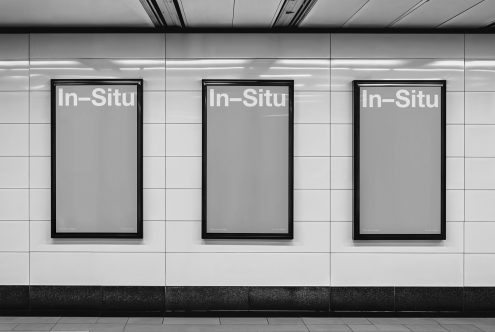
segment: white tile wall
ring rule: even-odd
[[[332,34],[331,42],[333,58],[390,58],[394,59],[399,58],[464,58],[464,40],[463,35],[427,34],[402,34],[387,34],[373,35],[371,39],[369,34]]]
[[[0,37],[0,59],[5,59],[9,60],[13,59],[20,60],[27,60],[29,56],[28,50],[29,48],[29,35],[25,34],[2,34]]]
[[[39,188],[44,189],[51,188],[51,162],[50,157],[29,157],[29,182],[30,182],[29,186],[32,188]]]
[[[26,251],[29,242],[31,252],[97,252],[124,252],[129,253],[136,252],[163,253],[165,249],[165,221],[144,221],[143,230],[144,234],[143,239],[52,239],[50,236],[50,221],[32,221],[30,224],[30,239],[26,245]]]
[[[468,286],[474,287],[493,286],[495,277],[495,254],[492,253],[488,254],[465,254],[465,286],[470,287]]]
[[[495,286],[495,249],[490,239],[495,223],[495,177],[492,173],[495,155],[495,75],[493,71],[495,35],[465,35],[456,35],[394,34],[366,35],[250,34],[114,34],[35,34],[19,35],[0,35],[0,174],[0,284],[105,285],[176,285],[415,286]],[[372,242],[352,241],[352,113],[351,80],[368,79],[447,79],[447,156],[447,241]],[[291,241],[204,241],[200,239],[201,197],[201,78],[275,78],[288,79],[295,79],[295,188],[294,197],[295,239]],[[54,240],[50,238],[50,111],[49,78],[139,77],[144,79],[144,208],[144,240]],[[464,52],[467,60],[464,72]]]
[[[415,253],[399,253],[332,253],[331,256],[331,286],[453,286],[463,286],[463,254],[455,254]]]
[[[0,189],[0,220],[29,220],[29,189]]]
[[[294,124],[294,156],[298,157],[303,156],[330,156],[330,126],[326,124]]]
[[[0,285],[29,285],[29,253],[27,252],[23,253],[19,252],[0,252]]]
[[[0,221],[0,252],[29,252],[29,221],[25,220],[8,221]]]
[[[0,157],[0,188],[29,188],[29,157]]]
[[[28,156],[29,146],[29,126],[26,124],[0,124],[0,156]]]
[[[165,253],[125,253],[117,252],[113,253],[71,252],[31,252],[30,269],[30,281],[32,285],[134,285],[153,286],[164,285],[165,275]]]
[[[294,157],[294,189],[330,189],[330,157]]]
[[[166,253],[166,260],[167,275],[166,284],[170,286],[178,285],[195,286],[203,285],[212,286],[235,286],[239,285],[250,286],[320,286],[329,284],[330,255],[326,253],[260,253],[256,254],[248,253]]]
[[[167,253],[233,253],[239,252],[246,253],[250,252],[257,253],[273,253],[277,252],[282,253],[330,253],[330,223],[320,222],[294,222],[294,239],[286,241],[270,240],[247,240],[240,242],[237,240],[201,240],[201,221],[171,221],[167,223],[166,248]]]
[[[29,123],[29,92],[0,92],[0,109],[2,110],[0,113],[0,123]]]
[[[328,34],[320,34],[314,35],[310,38],[305,34],[243,34],[241,38],[235,34],[168,34],[166,40],[166,54],[167,58],[277,58],[281,55],[288,58],[329,58],[330,54],[330,39]]]
[[[457,222],[447,222],[447,239],[444,241],[430,241],[426,240],[422,241],[352,241],[352,222],[331,222],[331,252],[334,253],[453,253],[462,254],[463,250],[463,223]]]
[[[127,58],[131,59],[140,58],[154,58],[163,59],[165,52],[165,36],[162,34],[32,34],[30,42],[30,53],[31,59],[55,59],[78,58]]]
[[[330,221],[330,190],[294,190],[294,221]]]

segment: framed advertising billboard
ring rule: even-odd
[[[202,140],[202,239],[293,239],[293,88],[294,84],[292,80],[203,80]]]
[[[354,182],[353,217],[353,236],[355,240],[444,240],[446,236],[446,203],[445,199],[446,173],[446,81],[440,80],[402,81],[390,80],[370,81],[353,81],[353,147],[354,151],[353,170]]]
[[[51,85],[51,234],[53,238],[143,238],[142,158],[143,116],[143,81],[139,79],[76,79],[72,80],[60,79],[52,79]]]

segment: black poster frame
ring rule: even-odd
[[[446,240],[446,80],[354,80],[353,83],[353,181],[354,188],[353,193],[353,239],[356,240]],[[360,227],[360,150],[360,85],[392,86],[429,85],[438,85],[441,89],[441,105],[440,109],[441,115],[441,126],[440,130],[441,134],[440,150],[441,168],[439,176],[441,177],[440,186],[440,232],[435,234],[362,234]]]
[[[51,93],[51,123],[50,127],[51,141],[51,238],[116,238],[139,239],[143,239],[143,79],[50,79]],[[136,108],[137,124],[137,201],[136,232],[57,232],[56,223],[56,88],[60,85],[66,85],[70,86],[79,85],[136,85],[137,89],[137,106]]]
[[[294,177],[293,170],[294,148],[294,80],[268,80],[214,79],[203,79],[202,82],[202,188],[201,192],[202,196],[201,202],[202,230],[202,239],[275,239],[288,240],[293,239],[294,235],[293,216],[293,205]],[[289,114],[288,133],[288,205],[288,232],[284,233],[213,233],[207,231],[207,88],[211,86],[287,86],[289,90],[289,105],[288,110]]]

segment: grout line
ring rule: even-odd
[[[167,284],[166,279],[167,281],[167,242],[166,238],[167,234],[167,225],[166,221],[167,217],[166,215],[167,211],[167,206],[166,202],[167,196],[167,190],[165,190],[164,195],[164,217],[165,221],[164,230],[164,257],[163,255],[164,263],[164,310],[166,306],[166,301],[167,293],[166,295]],[[167,95],[166,91],[167,85],[167,75],[166,71],[167,67],[167,58],[166,54],[167,42],[167,34],[165,34],[164,49],[164,64],[165,68],[164,75],[164,85],[165,89],[164,96],[164,104],[165,122],[167,122]],[[167,157],[164,158],[164,174],[165,188],[167,185]],[[167,132],[167,124],[164,127],[165,134],[164,135],[164,141],[165,155],[167,155],[167,148],[166,146],[167,140],[166,136]]]
[[[466,275],[465,266],[466,250],[465,246],[466,230],[466,91],[464,91],[464,109],[463,116],[464,114],[463,133],[463,151],[464,163],[463,194],[463,205],[464,209],[463,214],[463,257],[462,261],[463,265],[463,270],[462,277],[463,287],[465,287],[465,273]],[[464,90],[466,90],[466,36],[464,33],[463,43],[464,59],[463,64],[463,68]],[[462,300],[462,304],[464,307],[464,297]]]
[[[31,77],[30,73],[31,51],[31,34],[28,34],[28,156],[29,154],[28,161],[28,216],[29,220],[28,225],[28,251],[29,249],[28,258],[28,281],[29,287],[31,284],[31,179],[30,175],[31,169],[31,133],[30,134],[31,126],[31,98],[30,100],[31,92]],[[29,302],[31,302],[31,297],[29,297]],[[31,308],[31,303],[29,303],[29,308]]]
[[[332,285],[332,243],[331,239],[332,235],[332,225],[331,223],[332,219],[331,215],[332,211],[332,192],[330,189],[329,195],[329,219],[330,223],[329,228],[329,275],[328,284],[330,288]],[[329,109],[330,113],[329,136],[329,151],[330,157],[332,154],[332,126],[331,122],[332,116],[332,70],[331,61],[329,61],[329,89],[330,87],[329,96]],[[333,158],[329,157],[329,166],[330,188],[332,187],[332,159]],[[332,57],[332,34],[329,34],[329,52],[330,60]],[[329,291],[329,301],[328,306],[330,311],[332,310],[331,305],[331,297],[332,299],[331,288]]]

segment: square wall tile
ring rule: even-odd
[[[166,91],[166,123],[202,123],[202,95],[201,91]]]
[[[0,156],[28,156],[29,150],[29,126],[26,124],[0,124]]]
[[[495,140],[495,125],[465,125],[466,135],[466,157],[495,157],[495,145],[491,143]]]
[[[4,59],[8,60],[12,59],[27,60],[29,57],[29,34],[2,34],[0,37],[0,59]]]
[[[493,55],[495,52],[495,45],[492,43],[495,39],[495,34],[465,34],[465,58],[483,59],[484,58],[489,59],[493,59]]]
[[[294,157],[294,189],[330,189],[330,157]]]
[[[330,190],[294,190],[294,221],[330,221]]]
[[[29,189],[0,189],[0,220],[29,220]]]
[[[0,188],[29,188],[29,157],[0,157]]]
[[[470,287],[491,287],[495,286],[495,254],[465,254],[465,265],[464,269],[465,273],[465,286]]]
[[[14,221],[9,221],[5,220],[0,222],[0,252],[16,251],[17,252],[25,251],[25,252],[29,251],[29,221],[25,220],[25,221],[18,220]],[[2,272],[6,269],[2,269]]]
[[[0,92],[0,123],[29,123],[29,92]]]
[[[167,157],[166,164],[166,187],[170,189],[175,188],[183,189],[188,188],[196,189],[201,188],[202,172],[202,162],[201,157]]]
[[[29,62],[26,60],[12,59],[7,60],[1,60],[0,65],[0,91],[13,92],[27,91],[29,88]]]
[[[201,220],[201,189],[166,189],[166,220]]]
[[[200,124],[166,124],[166,156],[201,156],[202,131]]]
[[[326,124],[296,124],[294,127],[294,156],[330,156],[330,125]]]
[[[495,85],[494,81],[495,77],[495,73],[493,70],[493,58],[489,59],[467,59],[465,63],[465,90],[471,92],[491,91],[495,91]]]
[[[495,124],[495,92],[466,92],[466,124]]]
[[[495,190],[466,190],[465,193],[466,197],[465,198],[466,205],[465,207],[466,221],[495,221],[495,204],[492,203],[495,202]]]
[[[0,252],[0,266],[9,268],[3,268],[0,274],[0,285],[29,285],[29,253],[9,252]]]
[[[466,189],[495,189],[495,158],[466,158]]]
[[[493,235],[495,231],[495,222],[469,222],[465,224],[465,253],[491,253],[495,254],[495,243],[493,240]]]
[[[296,86],[294,96],[294,123],[330,123],[330,92],[298,91]]]

